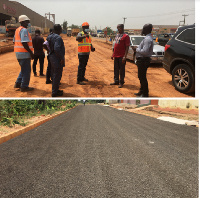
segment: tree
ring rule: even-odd
[[[63,30],[67,31],[67,23],[68,25],[67,21],[64,20],[63,25]]]
[[[73,25],[69,26],[71,29],[81,29],[81,26],[76,25],[72,24]]]
[[[112,27],[107,27],[107,35],[109,35],[114,32],[113,31],[111,28]],[[106,31],[106,29],[105,27],[102,31],[104,31],[102,32]]]

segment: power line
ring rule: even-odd
[[[153,17],[161,16],[174,14],[178,14],[184,12],[195,11],[195,9],[193,8],[185,10],[184,10],[173,12],[164,13],[155,15],[144,16],[132,17],[127,17],[130,18],[140,18]]]

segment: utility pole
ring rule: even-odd
[[[124,23],[123,23],[125,26],[125,20],[128,19],[124,17],[123,20],[124,18]]]
[[[181,16],[184,16],[184,20],[182,21],[179,21],[179,26],[180,24],[180,22],[183,22],[183,25],[185,25],[185,17],[190,15],[185,15],[185,14]]]
[[[185,17],[190,15],[185,15],[186,14],[182,15],[183,16],[184,16],[184,22],[183,20],[185,26]]]
[[[46,19],[48,14],[49,16],[49,22],[50,20],[50,16],[52,16],[54,25],[55,23],[55,14],[50,14],[50,11],[49,13],[45,13],[45,17]]]

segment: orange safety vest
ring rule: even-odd
[[[78,42],[78,53],[86,53],[90,52],[91,48],[91,37],[90,34],[88,39],[87,37],[80,42]],[[84,34],[83,30],[81,33]]]
[[[28,52],[24,47],[22,44],[20,35],[20,31],[25,27],[20,26],[20,27],[16,29],[15,34],[15,39],[14,52]],[[28,42],[28,45],[31,51],[33,51],[32,39],[28,31],[28,35],[30,42]]]

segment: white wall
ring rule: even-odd
[[[197,100],[191,100],[191,99],[186,100],[180,99],[182,100],[168,100],[164,99],[166,100],[159,100],[158,104],[159,106],[164,108],[165,107],[175,108],[190,109],[198,109],[199,107],[199,101]]]

